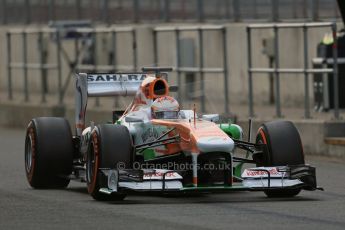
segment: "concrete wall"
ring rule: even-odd
[[[229,75],[228,82],[230,105],[248,103],[247,51],[246,30],[246,24],[239,23],[225,24],[227,31],[227,46]],[[138,67],[149,66],[156,64],[164,66],[176,66],[176,53],[175,38],[173,33],[165,33],[158,36],[158,63],[153,63],[153,38],[151,25],[136,25],[138,40]],[[279,49],[282,68],[295,67],[303,67],[303,44],[302,29],[283,29],[280,34],[280,44]],[[304,80],[302,75],[281,75],[281,97],[283,106],[302,106],[304,97]],[[204,79],[206,87],[206,111],[224,111],[223,76],[219,74],[207,74]],[[222,46],[220,32],[206,32],[204,36],[205,67],[222,67]],[[252,38],[253,56],[253,67],[268,67],[268,59],[262,52],[262,39],[272,36],[272,30],[258,30],[253,32]],[[119,65],[131,65],[133,60],[131,36],[124,34],[117,37],[117,51],[116,58]],[[256,105],[268,104],[269,87],[268,76],[264,74],[254,75],[254,96]],[[6,48],[5,33],[10,28],[2,26],[0,30],[0,67],[0,89],[3,96],[7,89]],[[108,64],[108,54],[107,50],[111,50],[110,36],[103,35],[97,37],[97,56],[99,60],[98,64]],[[316,47],[328,29],[310,29],[309,38],[309,65],[312,58],[316,56]],[[36,70],[29,70],[29,91],[33,93],[41,91],[40,71]],[[37,36],[32,35],[28,37],[29,44],[28,57],[29,62],[39,62]],[[16,61],[22,61],[22,40],[18,36],[12,40],[12,58]],[[12,76],[15,91],[20,95],[23,90],[23,70],[14,70]],[[48,87],[51,95],[56,94],[57,76],[57,70],[51,70],[48,74]],[[56,63],[56,45],[45,35],[49,54],[48,63]],[[73,41],[66,41],[63,46],[69,56],[73,58],[75,50]],[[195,39],[196,49],[196,55],[198,55],[197,36],[196,32],[182,32],[181,37]],[[67,63],[63,60],[62,76],[64,83],[68,77],[69,69]],[[66,101],[73,100],[73,80],[68,85]],[[199,100],[185,101],[184,106],[190,106]],[[173,73],[171,77],[172,84],[176,84],[176,77]],[[312,91],[312,76],[309,80],[310,93]],[[53,103],[58,102],[54,96]],[[198,77],[196,83],[200,83]],[[196,95],[201,93],[196,91]],[[312,99],[313,95],[308,95]]]

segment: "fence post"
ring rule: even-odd
[[[204,112],[205,112],[205,97],[204,80],[204,74],[203,70],[204,66],[204,57],[203,40],[203,32],[202,28],[200,28],[198,29],[199,45],[199,66],[200,82],[201,98],[200,96],[201,102],[201,111]]]
[[[302,4],[303,6],[302,5],[303,11],[303,16],[305,19],[308,18],[308,12],[307,7],[308,9],[308,4],[307,0],[303,0]]]
[[[7,24],[7,0],[2,0],[3,7],[2,12],[2,24]]]
[[[94,27],[92,31],[91,34],[92,32],[93,44],[94,44],[93,47],[93,55],[97,55],[97,43],[98,45],[97,40],[98,40],[97,37],[96,29]],[[98,73],[98,59],[96,58],[94,58],[93,67],[93,71],[94,73]],[[100,97],[95,97],[95,105],[96,107],[100,107]]]
[[[339,113],[339,101],[338,74],[338,57],[337,34],[337,26],[335,21],[332,26],[333,45],[333,80],[334,98],[334,115],[335,119],[339,119],[340,118]]]
[[[293,15],[293,19],[297,19],[298,15],[297,11],[299,10],[298,7],[297,0],[293,0],[291,4],[292,4]]]
[[[114,69],[113,70],[115,74],[117,71],[117,66],[116,51],[117,46],[116,41],[116,32],[114,31],[110,32],[112,33],[112,51],[113,55],[112,60],[112,64]]]
[[[304,115],[306,119],[309,119],[310,117],[310,112],[309,93],[309,73],[307,72],[308,66],[309,57],[308,56],[308,29],[306,25],[304,25],[303,29],[303,33],[304,51],[304,78],[305,96],[305,115]]]
[[[40,68],[41,80],[42,92],[42,96],[41,100],[43,104],[44,103],[46,102],[46,94],[45,96],[46,91],[45,82],[47,80],[43,78],[45,78],[44,69],[44,56],[43,39],[43,35],[42,31],[39,31],[38,36],[39,53]]]
[[[132,39],[133,45],[132,43],[133,51],[133,65],[134,71],[138,71],[137,56],[137,34],[135,28],[133,28],[132,31],[132,37],[133,41]]]
[[[157,36],[157,32],[154,28],[153,30],[153,54],[154,62],[154,66],[157,66],[158,64],[158,49],[157,38],[158,34]]]
[[[233,0],[233,9],[234,21],[237,22],[241,21],[241,13],[240,4],[239,0]]]
[[[168,0],[162,0],[164,1],[163,4],[164,4],[163,7],[163,11],[162,15],[163,14],[161,18],[162,19],[166,22],[169,22],[170,20],[170,1]]]
[[[10,32],[8,32],[6,33],[7,43],[7,67],[8,85],[8,99],[11,100],[13,99],[12,88],[12,79],[11,62],[11,36]]]
[[[140,8],[139,4],[139,0],[133,0],[134,18],[133,17],[134,23],[140,22],[139,21],[139,10],[140,12],[139,6]]]
[[[271,0],[272,14],[272,21],[275,22],[279,21],[279,0]]]
[[[225,17],[228,21],[230,18],[230,5],[228,0],[225,0],[225,7],[224,5],[225,9]]]
[[[319,19],[319,14],[318,16],[319,10],[319,0],[313,0],[312,2],[311,0],[312,7],[311,5],[312,9],[312,20],[314,21],[318,21]]]
[[[25,16],[26,16],[25,20],[26,24],[30,24],[31,22],[31,7],[30,0],[25,0]]]
[[[177,81],[178,87],[181,87],[182,83],[181,78],[181,74],[180,70],[181,62],[180,54],[181,50],[180,43],[180,32],[178,28],[175,29],[176,47],[176,63]],[[182,101],[181,90],[183,89],[179,88],[178,93],[178,101]]]
[[[81,0],[76,0],[77,15],[78,20],[82,19],[81,18]]]
[[[29,100],[28,83],[28,75],[27,58],[27,35],[25,31],[22,32],[23,51],[23,68],[24,86],[24,90],[25,102],[28,102]]]
[[[257,10],[258,6],[257,8],[258,3],[257,5],[257,0],[254,0],[253,4],[254,12],[253,16],[254,14],[253,18],[255,19],[258,19],[258,8]]]
[[[276,82],[275,87],[276,96],[275,94],[276,102],[276,116],[278,117],[282,117],[281,111],[280,94],[280,75],[278,70],[280,66],[279,55],[279,33],[277,25],[275,25],[273,29],[274,29],[274,47],[275,65],[275,84]]]
[[[226,28],[224,27],[221,32],[222,32],[223,50],[223,61],[224,79],[224,88],[225,106],[225,113],[228,114],[229,114],[229,100],[228,83],[228,69],[227,48],[227,37]]]
[[[101,15],[101,20],[106,24],[110,23],[109,22],[109,17],[107,16],[109,16],[108,12],[109,8],[108,0],[102,0],[101,14],[102,16]]]
[[[339,18],[340,17],[341,18],[342,17],[341,14],[339,16],[340,11],[339,13],[339,6],[337,1],[333,1],[333,10],[335,17],[335,18]]]
[[[55,33],[56,33],[57,45],[57,66],[58,84],[58,101],[59,105],[62,105],[63,103],[63,97],[62,80],[62,74],[61,52],[62,52],[61,47],[61,43],[60,32],[58,28]]]
[[[55,20],[55,0],[48,0],[48,20]]]
[[[247,36],[247,47],[248,69],[248,87],[249,87],[248,91],[249,95],[248,94],[249,100],[249,117],[254,117],[253,98],[253,91],[252,74],[252,70],[251,72],[252,64],[252,55],[251,36],[251,28],[249,27],[246,28]]]
[[[198,17],[198,21],[201,22],[205,21],[204,20],[204,1],[202,0],[198,0],[197,3],[197,8],[198,12],[197,13]]]

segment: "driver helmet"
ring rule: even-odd
[[[169,96],[164,96],[156,99],[152,104],[151,108],[152,118],[159,119],[177,119],[178,117],[179,112],[180,108],[179,107],[179,103],[173,97]]]

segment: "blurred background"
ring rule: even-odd
[[[258,125],[262,120],[283,119],[295,120],[306,140],[307,151],[322,153],[334,151],[324,144],[327,138],[338,137],[344,145],[345,125],[342,119],[345,106],[345,81],[342,77],[345,73],[344,30],[341,2],[336,0],[58,0],[0,0],[0,7],[0,125],[14,127],[24,127],[31,118],[37,116],[66,116],[74,125],[74,75],[81,72],[92,73],[139,72],[143,66],[170,66],[174,68],[168,79],[171,85],[178,85],[179,91],[173,95],[178,98],[183,108],[191,108],[195,103],[200,113],[218,113],[239,123],[246,124],[248,118],[256,119]],[[133,98],[128,97],[114,98],[91,98],[88,103],[88,119],[99,122],[111,119],[111,111],[124,109]],[[321,134],[316,139],[321,143],[315,147],[315,138],[311,134],[316,132]]]

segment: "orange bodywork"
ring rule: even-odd
[[[146,83],[141,86],[141,90],[143,94],[144,94],[147,99],[154,99],[163,96],[167,96],[169,93],[169,88],[167,83],[166,80],[158,78],[155,79]],[[154,89],[156,84],[160,84],[158,83],[165,85],[163,86],[164,90],[164,93],[157,95]]]
[[[165,147],[168,149],[167,154],[171,154],[175,153],[179,151],[186,151],[196,153],[201,153],[197,146],[197,140],[203,137],[221,137],[225,140],[229,138],[215,123],[207,121],[201,120],[196,120],[195,124],[186,120],[163,120],[153,119],[152,122],[153,125],[158,125],[165,126],[171,128],[175,127],[176,128],[175,132],[180,136],[180,142],[177,144],[170,144]]]
[[[123,117],[128,113],[132,111],[137,111],[139,110],[141,106],[147,106],[151,104],[153,100],[159,97],[166,96],[169,94],[169,88],[168,83],[164,79],[152,77],[147,77],[141,84],[137,93],[133,101],[129,107],[126,110],[122,116]],[[164,90],[163,89],[164,92],[159,95],[157,95],[154,89],[156,84],[161,84]]]
[[[229,139],[228,135],[223,132],[215,123],[203,120],[196,119],[192,121],[186,119],[172,120],[152,119],[151,121],[153,125],[168,127],[168,129],[175,128],[174,132],[169,133],[169,137],[179,135],[180,139],[179,143],[174,143],[166,144],[164,149],[156,149],[155,151],[164,155],[175,154],[182,151],[185,151],[193,153],[201,153],[197,146],[197,141],[201,138],[206,137],[210,138],[215,137],[219,138]],[[143,108],[151,107],[154,99],[169,95],[169,87],[167,81],[161,78],[147,77],[142,83],[131,105],[127,109],[120,120],[124,118],[128,114],[135,111],[139,111]],[[158,83],[160,87],[156,87]],[[195,115],[195,109],[194,111],[194,117]]]

